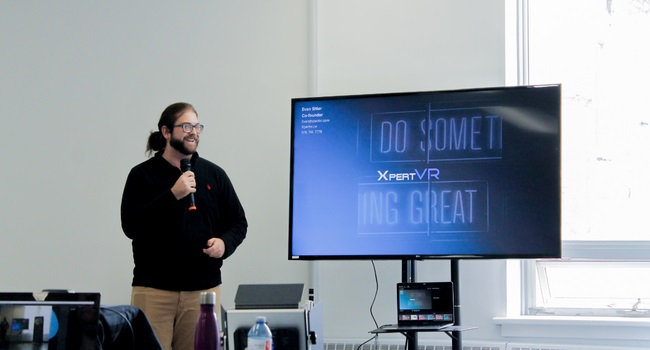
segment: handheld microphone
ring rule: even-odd
[[[191,170],[191,163],[189,159],[181,159],[180,163],[181,169],[184,173]],[[189,196],[189,206],[188,210],[192,211],[197,209],[195,203],[194,193],[190,193]]]

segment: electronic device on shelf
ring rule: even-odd
[[[397,299],[396,306],[397,320],[396,324],[385,325],[380,328],[387,330],[396,330],[404,332],[413,331],[427,331],[440,330],[451,326],[455,324],[454,295],[453,282],[410,282],[408,283],[397,283],[396,287]]]

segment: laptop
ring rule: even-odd
[[[412,330],[421,331],[442,329],[455,324],[454,305],[454,294],[452,282],[416,282],[412,283],[397,283],[397,325],[382,326],[383,329],[397,329],[401,331],[407,331]]]
[[[78,349],[99,349],[98,329],[100,306],[100,293],[58,293],[54,292],[14,293],[0,292],[0,349],[47,349],[51,350]]]

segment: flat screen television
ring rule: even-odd
[[[438,91],[299,98],[292,99],[289,248],[288,257],[292,260],[358,259],[414,259],[556,258],[561,256],[561,127],[561,85],[541,85],[534,86],[499,87]]]

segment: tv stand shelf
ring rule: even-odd
[[[479,328],[474,326],[449,326],[447,327],[434,329],[434,328],[430,329],[422,328],[423,329],[414,330],[411,328],[402,329],[398,327],[384,328],[381,327],[368,332],[373,334],[390,333],[404,333],[435,332],[443,332],[447,333],[454,332],[460,332],[472,330]]]
[[[410,339],[415,339],[414,334],[422,332],[443,332],[451,338],[452,342],[452,350],[459,350],[462,346],[460,342],[460,332],[468,331],[471,330],[476,329],[479,327],[469,326],[458,326],[454,325],[442,328],[433,328],[429,329],[423,328],[416,331],[411,328],[406,329],[402,329],[398,327],[384,328],[380,327],[369,332],[378,336],[381,334],[394,333],[402,333]],[[416,347],[417,346],[410,346],[409,349]],[[413,342],[409,341],[409,345]]]

